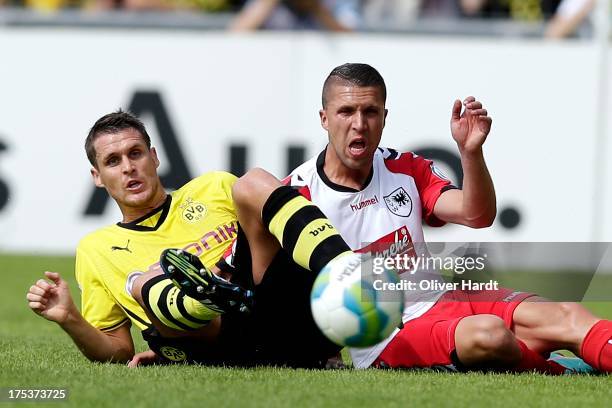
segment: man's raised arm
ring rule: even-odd
[[[483,154],[482,147],[490,131],[492,120],[488,115],[487,110],[482,107],[482,103],[471,96],[462,101],[457,100],[453,103],[451,122],[451,131],[453,138],[457,144],[461,158],[462,167],[464,176],[462,190],[451,189],[445,192],[440,196],[434,208],[434,215],[443,221],[460,224],[476,228],[489,227],[493,222],[496,215],[496,198],[493,183],[486,165]],[[461,114],[462,105],[466,107]]]

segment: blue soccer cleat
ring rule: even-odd
[[[556,363],[565,368],[565,375],[578,374],[594,374],[598,372],[583,360],[577,357],[569,357],[562,354],[558,352],[554,352],[550,354],[548,361],[552,361]]]

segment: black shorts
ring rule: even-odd
[[[318,328],[314,322],[310,308],[310,292],[316,277],[316,273],[300,267],[283,250],[279,251],[266,271],[260,284],[254,286],[251,269],[251,259],[249,245],[243,233],[239,231],[235,257],[235,271],[232,281],[255,292],[255,305],[252,312],[248,315],[229,313],[223,315],[220,336],[214,344],[205,344],[202,340],[184,339],[162,339],[153,330],[144,336],[154,351],[161,355],[183,357],[181,351],[185,353],[187,361],[205,364],[237,366],[274,365],[314,368],[324,366],[327,359],[337,354],[342,348],[327,339]]]

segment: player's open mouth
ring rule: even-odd
[[[131,180],[127,185],[127,190],[132,191],[136,191],[140,189],[142,187],[143,183],[139,181],[135,180]]]
[[[349,144],[349,152],[354,156],[360,156],[366,153],[366,144],[364,140],[355,140]]]

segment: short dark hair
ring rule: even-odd
[[[85,142],[85,150],[91,165],[97,168],[96,159],[96,153],[94,145],[94,141],[99,135],[106,134],[113,134],[128,129],[134,129],[140,133],[148,148],[151,149],[151,140],[141,120],[130,112],[120,110],[106,115],[97,120],[89,132]]]
[[[326,95],[330,86],[336,83],[343,83],[361,87],[379,87],[383,94],[383,100],[386,101],[386,86],[383,78],[377,70],[368,64],[358,63],[346,63],[333,69],[324,82],[322,93],[322,105],[325,110],[327,103],[327,99]]]

